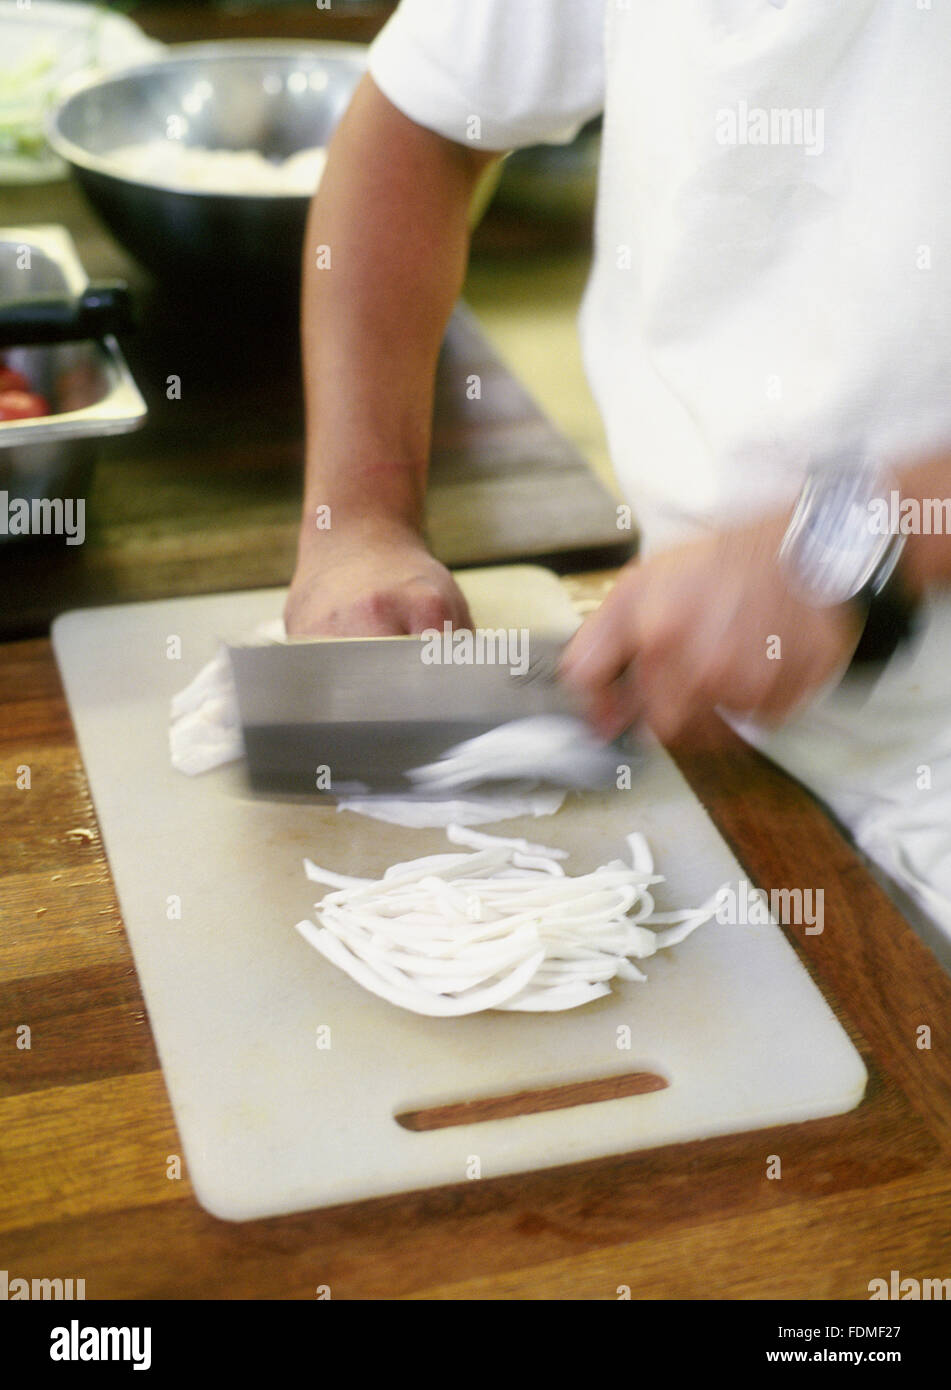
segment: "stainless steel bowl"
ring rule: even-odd
[[[332,42],[229,41],[171,47],[166,58],[90,82],[69,96],[54,113],[48,130],[51,147],[69,164],[93,206],[119,241],[156,274],[210,290],[239,287],[253,293],[265,285],[280,291],[298,279],[309,195],[195,192],[144,181],[111,167],[108,154],[120,146],[168,137],[171,130],[184,144],[213,149],[255,149],[269,158],[282,159],[306,147],[326,144],[365,69],[365,47]]]

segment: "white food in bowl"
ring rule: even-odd
[[[307,147],[280,161],[272,161],[255,149],[233,150],[191,146],[172,140],[159,138],[117,147],[100,158],[118,176],[172,190],[229,195],[308,196],[315,190],[323,171],[327,152],[324,146]]]

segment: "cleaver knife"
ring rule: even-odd
[[[433,639],[416,636],[300,640],[262,645],[228,645],[251,785],[255,791],[313,795],[420,794],[408,772],[441,759],[454,746],[512,721],[535,715],[581,715],[580,703],[556,678],[563,640],[526,632],[515,660],[457,662],[451,658],[457,649],[449,634],[442,635],[434,656]]]

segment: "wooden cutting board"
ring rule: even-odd
[[[193,1185],[201,1203],[218,1218],[244,1221],[372,1196],[557,1165],[659,1145],[845,1112],[861,1101],[867,1077],[862,1062],[778,927],[709,924],[680,945],[644,963],[648,984],[616,983],[613,995],[579,1010],[549,1015],[494,1012],[461,1019],[424,1019],[370,995],[318,956],[293,929],[319,893],[302,874],[303,856],[344,872],[380,874],[391,862],[447,848],[443,832],[400,829],[319,805],[255,800],[245,791],[240,764],[190,780],[171,769],[168,752],[168,701],[214,653],[220,633],[236,634],[281,613],[282,591],[266,590],[72,612],[56,620],[53,641]],[[668,881],[658,893],[659,906],[695,905],[742,871],[670,759],[660,749],[646,756],[629,791],[572,797],[554,818],[502,822],[497,829],[569,850],[568,872],[581,872],[619,854],[628,831],[643,830]],[[555,577],[533,567],[509,567],[461,576],[478,625],[570,628],[574,615]],[[394,1118],[438,1107],[635,1073],[657,1076],[665,1088],[567,1108],[418,1130]],[[173,635],[181,640],[181,660],[166,656]]]

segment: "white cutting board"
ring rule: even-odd
[[[293,1212],[371,1196],[538,1168],[847,1111],[862,1100],[867,1076],[860,1058],[777,926],[706,925],[682,944],[643,963],[649,984],[615,982],[613,995],[577,1010],[548,1015],[492,1012],[457,1020],[417,1017],[371,995],[319,956],[293,929],[321,891],[302,874],[303,856],[342,872],[379,875],[392,861],[447,849],[443,832],[400,829],[319,805],[255,800],[244,789],[240,763],[189,779],[169,766],[167,727],[168,701],[214,653],[219,634],[237,635],[281,614],[283,593],[271,590],[103,608],[65,614],[54,623],[53,641],[194,1189],[202,1205],[219,1218],[240,1220]],[[697,905],[741,870],[671,760],[659,749],[648,756],[630,791],[572,797],[555,817],[503,822],[496,829],[569,850],[568,872],[581,872],[621,853],[626,832],[643,830],[669,883],[657,892],[659,907]],[[658,1073],[670,1082],[665,1090],[548,1112],[414,1133],[395,1122],[402,1111],[642,1070]],[[573,613],[555,576],[534,567],[507,567],[463,577],[477,626],[571,627]],[[168,920],[171,895],[181,899],[181,920]],[[181,660],[166,657],[172,636],[181,639]]]

